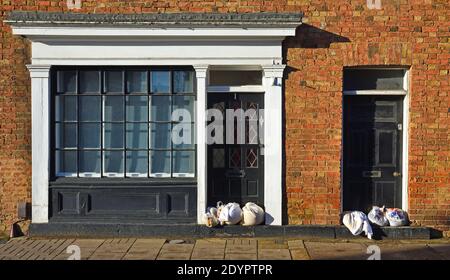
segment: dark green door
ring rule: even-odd
[[[255,93],[208,93],[208,108],[218,109],[223,115],[223,143],[219,144],[216,143],[208,145],[208,205],[216,205],[216,201],[229,202],[235,202],[243,204],[250,201],[263,206],[264,174],[264,159],[260,133],[263,133],[263,115],[260,110],[264,108],[264,98],[263,94]],[[230,121],[226,121],[226,109],[235,110],[242,109],[245,113],[238,122],[238,117],[234,118]],[[237,131],[241,129],[241,134]]]
[[[402,189],[401,183],[402,147],[402,96],[344,96],[344,190],[344,210],[355,210],[366,211],[374,205],[392,207],[401,207]]]

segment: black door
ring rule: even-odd
[[[263,115],[259,110],[264,108],[263,99],[263,94],[251,93],[208,93],[208,108],[213,108],[221,111],[223,115],[223,144],[208,144],[208,205],[216,205],[217,201],[228,202],[236,202],[242,204],[251,201],[263,206],[264,199],[263,197],[264,183],[263,179],[264,161],[264,157],[262,154],[262,144],[259,135],[263,133],[262,124]],[[245,113],[239,123],[237,117],[230,121],[226,122],[226,109],[236,110],[241,108]],[[227,125],[233,125],[228,132],[227,131]],[[211,135],[219,132],[215,131]],[[240,134],[237,130],[241,129]]]
[[[401,207],[402,188],[401,183],[402,117],[402,97],[382,96],[344,96],[344,103],[344,197],[344,210],[355,210],[366,211],[374,205],[392,207]]]

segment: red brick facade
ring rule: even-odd
[[[450,3],[446,0],[381,0],[381,9],[369,9],[365,0],[336,1],[288,0],[262,1],[225,0],[207,1],[200,0],[182,1],[168,0],[132,1],[82,0],[82,9],[74,12],[105,13],[189,12],[253,12],[266,11],[281,12],[300,11],[305,13],[304,24],[298,30],[296,37],[287,39],[284,45],[285,61],[287,65],[285,85],[285,179],[288,223],[293,224],[338,224],[341,204],[342,77],[343,67],[358,65],[393,65],[410,66],[410,85],[409,173],[408,184],[410,217],[415,224],[431,226],[448,231],[450,227],[450,110]],[[30,51],[28,41],[12,35],[9,26],[1,22],[0,113],[0,232],[6,230],[16,218],[16,202],[31,200],[31,126],[30,80],[25,65],[30,62]],[[4,0],[1,9],[1,20],[11,10],[67,11],[66,0],[29,1],[21,0]]]

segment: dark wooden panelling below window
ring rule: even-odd
[[[163,185],[159,186],[155,185],[149,186],[143,185],[121,186],[114,186],[108,187],[107,185],[83,186],[66,185],[50,186],[50,192],[51,207],[50,216],[50,222],[91,222],[113,222],[122,223],[127,222],[148,223],[152,224],[159,223],[196,223],[197,187],[195,184],[185,184],[183,185]]]

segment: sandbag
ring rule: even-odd
[[[261,207],[256,204],[252,202],[248,202],[242,209],[243,215],[243,221],[242,225],[247,226],[252,226],[261,224],[264,220],[264,211]]]
[[[389,222],[389,225],[394,227],[401,226],[409,225],[409,221],[408,217],[407,212],[401,209],[397,208],[387,208],[386,211],[386,217]]]
[[[380,226],[385,226],[389,225],[389,222],[385,215],[385,208],[384,206],[382,207],[373,206],[371,211],[368,214],[368,218],[371,223]]]
[[[242,210],[239,205],[238,203],[229,203],[225,205],[219,205],[218,203],[218,218],[219,222],[223,225],[223,224],[234,225],[239,223],[242,219]]]
[[[343,221],[344,225],[348,228],[353,235],[359,235],[364,232],[366,232],[365,233],[369,239],[372,239],[373,233],[369,221],[367,217],[363,212],[358,211],[355,211],[348,213],[343,216]]]

